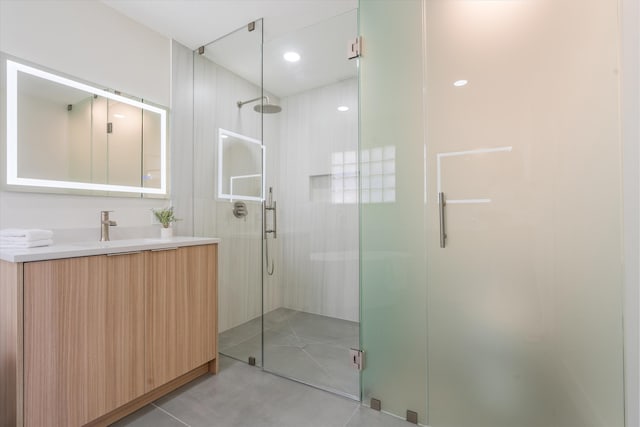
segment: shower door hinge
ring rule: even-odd
[[[362,38],[363,37],[359,36],[354,39],[350,40],[348,44],[348,53],[347,58],[350,59],[348,60],[357,58],[361,56]]]
[[[352,347],[349,351],[352,367],[360,371],[364,370],[364,351],[357,349],[353,349]]]

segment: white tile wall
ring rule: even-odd
[[[354,201],[350,203],[334,203],[331,195],[332,183],[337,177],[332,175],[331,163],[336,154],[349,153],[355,155],[358,149],[358,80],[354,78],[282,99],[281,137],[278,199],[279,239],[282,246],[282,268],[281,277],[285,307],[323,315],[355,321],[359,319],[358,205]],[[349,106],[350,110],[346,112],[336,111],[339,105]]]
[[[351,320],[358,320],[358,218],[357,203],[333,205],[330,197],[320,200],[310,199],[310,189],[320,176],[326,188],[319,188],[320,193],[331,190],[331,153],[357,150],[357,80],[353,79],[283,99],[281,114],[264,115],[264,140],[267,158],[267,188],[272,186],[278,206],[278,239],[268,241],[276,270],[272,277],[263,272],[261,225],[261,207],[259,203],[247,202],[249,214],[245,220],[233,217],[230,201],[216,201],[217,131],[220,127],[260,140],[260,116],[248,105],[239,110],[235,102],[259,97],[259,88],[203,57],[195,56],[194,181],[194,231],[196,235],[219,237],[223,239],[220,249],[219,293],[220,307],[220,330],[222,331],[261,315],[264,300],[265,311],[285,307]],[[345,113],[338,112],[336,107],[347,103],[352,109]],[[270,95],[272,101],[279,102],[278,98]],[[266,285],[261,287],[262,274]]]
[[[232,203],[227,200],[217,200],[217,143],[218,129],[223,128],[256,139],[262,139],[259,114],[253,110],[253,103],[239,109],[235,103],[260,96],[260,88],[254,85],[203,57],[196,54],[194,64],[195,83],[194,88],[195,115],[194,120],[194,233],[200,236],[214,236],[222,238],[219,254],[219,329],[222,331],[262,315],[262,212],[260,203],[248,201],[248,216],[243,219],[235,218],[232,213]],[[264,140],[267,145],[267,172],[276,169],[278,134],[280,130],[278,123],[280,117],[264,115]],[[277,266],[276,275],[267,278],[264,295],[265,306],[267,310],[281,306],[280,282],[277,278],[280,270]],[[277,254],[279,242],[275,241],[270,249]],[[267,186],[277,187],[273,179],[268,179]],[[279,102],[277,98],[269,94],[271,101]]]

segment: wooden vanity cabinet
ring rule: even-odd
[[[164,250],[150,250],[134,253],[103,255],[19,263],[0,262],[0,327],[0,372],[2,379],[0,390],[0,426],[42,427],[106,426],[206,372],[216,373],[217,369],[217,244],[203,244]]]
[[[144,394],[144,254],[139,253],[110,256],[96,256],[24,263],[24,410],[25,426],[81,426]]]
[[[216,264],[210,261],[216,259],[216,245],[202,245],[167,250],[149,251],[145,253],[147,330],[146,335],[146,391],[151,390],[215,358],[216,350],[216,340],[212,338],[216,333]]]

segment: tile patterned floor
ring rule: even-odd
[[[272,427],[407,427],[413,425],[401,420],[367,408],[352,400],[267,373],[256,367],[222,356],[220,366],[220,372],[216,376],[207,375],[188,384],[113,425],[117,427]]]
[[[265,370],[337,393],[359,399],[359,374],[350,365],[349,349],[359,347],[359,323],[284,308],[280,308],[264,315],[264,362],[261,353],[261,320],[257,318],[221,333],[219,339],[220,353],[242,361],[247,361],[249,356],[255,357],[258,365],[263,366]]]

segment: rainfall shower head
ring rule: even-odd
[[[267,101],[266,103],[260,104],[255,105],[253,109],[257,112],[259,113],[261,112],[265,114],[272,114],[281,112],[282,108],[278,105],[274,104],[272,104]]]
[[[281,112],[282,108],[278,105],[270,103],[268,96],[260,97],[245,101],[238,101],[237,104],[238,108],[241,108],[243,105],[264,99],[266,102],[258,104],[254,106],[254,111],[261,113],[268,114],[272,114]]]

